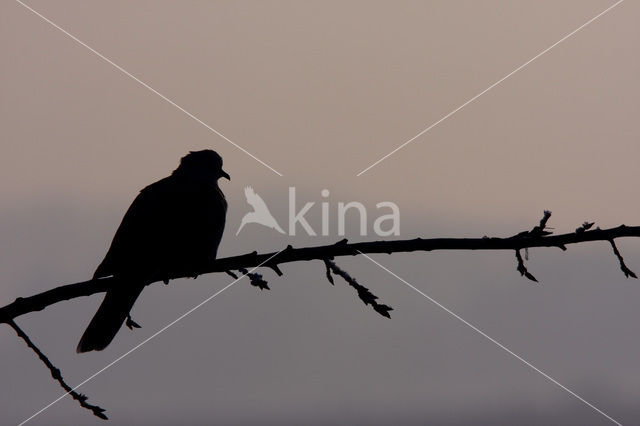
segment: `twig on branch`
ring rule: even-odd
[[[15,331],[19,337],[23,339],[29,348],[33,350],[40,359],[50,371],[51,375],[70,396],[79,402],[80,406],[89,410],[97,417],[104,420],[108,420],[108,417],[104,413],[106,410],[98,406],[87,403],[88,397],[73,390],[64,380],[59,369],[54,366],[50,361],[31,340],[13,320],[7,321],[7,322]]]
[[[594,241],[610,241],[622,237],[640,237],[640,226],[620,226],[608,229],[596,229],[557,235],[550,235],[545,229],[549,213],[546,212],[540,224],[532,229],[508,238],[487,237],[479,238],[441,238],[362,242],[348,244],[346,239],[331,245],[298,248],[288,247],[270,260],[277,252],[259,254],[255,252],[243,255],[218,259],[202,271],[197,271],[197,275],[252,268],[261,265],[269,268],[291,262],[327,259],[342,256],[354,256],[360,253],[390,253],[444,250],[518,250],[535,247],[556,247],[566,250],[566,245]],[[0,308],[0,323],[5,322],[24,314],[41,310],[57,302],[107,291],[113,284],[113,278],[102,278],[83,282],[61,286],[27,298],[18,298],[12,303]],[[196,274],[192,271],[177,271],[169,275],[170,279],[192,277]]]
[[[515,251],[515,255],[518,263],[517,267],[517,271],[523,276],[524,276],[530,280],[536,282],[538,282],[536,278],[530,273],[524,265],[524,262],[522,257],[520,253],[520,249],[516,249]]]
[[[588,230],[593,226],[595,222],[591,222],[585,221],[580,227],[575,230],[576,233],[580,233]]]
[[[329,284],[335,285],[334,280],[331,273],[331,266],[329,262],[329,259],[325,258],[324,257],[323,261],[325,265],[325,271],[327,280],[331,283]]]
[[[538,225],[528,231],[524,231],[517,234],[511,237],[511,238],[515,239],[519,239],[544,236],[552,234],[552,232],[545,230],[547,222],[551,216],[551,212],[545,209],[543,216]]]
[[[609,240],[609,241],[613,249],[615,255],[618,259],[620,264],[620,268],[627,278],[632,277],[637,279],[637,275],[631,270],[627,267],[622,256],[619,251],[614,240],[613,239]]]
[[[238,270],[244,275],[249,276],[250,284],[257,287],[261,290],[270,290],[270,289],[266,280],[264,280],[262,275],[258,273],[253,273],[249,272],[246,268],[239,268]]]
[[[540,236],[549,235],[553,233],[550,231],[545,230],[547,222],[551,216],[551,211],[547,210],[546,209],[543,213],[543,218],[540,220],[539,225],[534,227],[530,232],[531,236]]]
[[[327,268],[327,276],[333,285],[333,280],[330,276],[331,272],[342,277],[346,282],[356,290],[359,297],[365,305],[371,305],[374,310],[381,315],[391,319],[389,312],[394,309],[389,306],[377,302],[378,297],[371,293],[369,289],[359,283],[345,271],[338,267],[334,261],[325,258],[324,261]]]

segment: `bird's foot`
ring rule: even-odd
[[[141,328],[141,326],[132,319],[130,314],[128,314],[126,320],[125,325],[131,330],[133,330],[135,328]]]

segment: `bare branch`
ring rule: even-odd
[[[248,254],[218,259],[202,271],[176,271],[168,277],[174,279],[217,272],[225,272],[255,267],[263,264],[269,268],[291,262],[330,259],[341,256],[354,256],[360,253],[390,253],[444,250],[518,250],[534,247],[558,247],[564,250],[566,245],[595,241],[611,241],[616,238],[625,237],[640,237],[640,226],[629,226],[622,225],[614,228],[587,230],[558,235],[549,235],[546,229],[547,213],[539,225],[528,231],[506,238],[487,237],[479,238],[443,238],[361,242],[348,244],[346,239],[331,245],[296,248],[289,246],[275,257],[269,260],[276,252],[260,254],[253,252]],[[19,298],[0,309],[0,323],[9,321],[23,314],[41,310],[57,302],[107,291],[113,283],[113,278],[102,278],[78,283],[61,286],[27,298]]]
[[[260,273],[249,273],[247,269],[262,266],[272,269],[279,277],[283,274],[278,265],[299,261],[322,260],[325,264],[327,280],[334,285],[333,274],[339,275],[356,290],[360,299],[381,315],[390,318],[391,307],[377,302],[378,298],[346,272],[336,265],[333,259],[339,256],[353,256],[366,253],[389,253],[443,250],[515,250],[517,269],[520,274],[533,281],[538,281],[527,269],[521,254],[524,249],[528,261],[528,249],[532,247],[556,247],[566,250],[566,245],[594,241],[609,241],[625,276],[637,278],[636,274],[627,267],[615,243],[615,238],[626,237],[640,237],[640,226],[628,227],[624,225],[606,230],[592,229],[593,222],[586,222],[572,233],[555,235],[546,226],[552,212],[546,211],[538,224],[532,229],[507,238],[445,238],[363,242],[350,244],[344,239],[332,245],[299,248],[295,249],[289,244],[283,251],[260,254],[256,252],[216,260],[206,268],[196,271],[173,271],[161,280],[166,284],[172,279],[195,277],[203,274],[225,272],[238,280],[238,275],[231,271],[236,270],[248,276],[251,284],[261,289],[270,289],[267,282]],[[87,396],[77,393],[65,383],[59,371],[16,324],[13,319],[27,313],[38,311],[61,301],[108,291],[114,284],[115,278],[107,277],[58,287],[27,298],[18,298],[12,303],[0,308],[0,323],[8,323],[50,370],[52,377],[57,380],[64,389],[85,408],[101,419],[107,419],[102,408],[87,403]],[[140,327],[129,315],[126,320],[126,326],[132,329]]]
[[[54,366],[50,361],[31,340],[17,324],[12,320],[7,322],[15,331],[19,337],[23,339],[29,348],[33,350],[40,359],[50,371],[51,375],[72,398],[78,401],[81,406],[91,411],[97,417],[104,420],[108,420],[108,417],[104,414],[105,410],[98,406],[87,403],[88,396],[78,393],[65,382],[59,369]]]

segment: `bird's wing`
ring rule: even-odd
[[[106,256],[94,275],[100,277],[111,275],[124,275],[142,280],[154,280],[163,279],[171,272],[190,271],[198,268],[214,259],[224,230],[226,211],[226,202],[220,191],[207,185],[195,185],[191,182],[186,182],[172,175],[144,188],[133,202],[123,219]]]
[[[252,187],[249,186],[245,188],[245,195],[248,203],[253,207],[254,211],[258,212],[258,211],[262,212],[266,211],[269,212],[269,210],[262,198],[254,191]]]
[[[165,178],[143,189],[134,200],[125,215],[114,237],[108,252],[103,261],[96,270],[94,277],[102,277],[129,270],[143,271],[147,265],[152,264],[162,247],[163,231],[167,224],[170,212],[179,200],[175,199],[175,191],[172,191],[170,178]]]

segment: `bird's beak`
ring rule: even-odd
[[[223,170],[221,170],[221,177],[224,177],[230,181],[231,180],[230,175]]]

